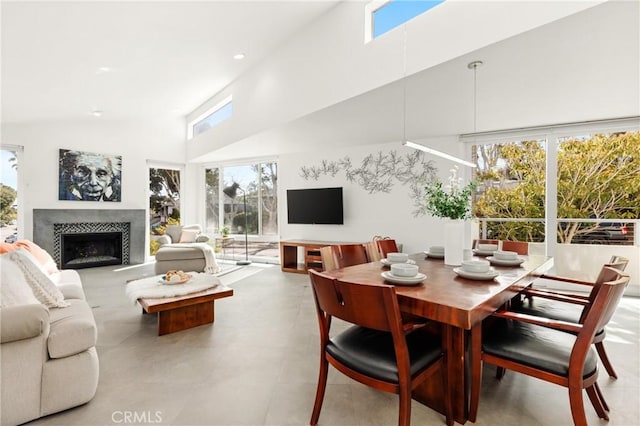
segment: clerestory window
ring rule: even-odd
[[[365,42],[368,42],[393,29],[401,25],[415,17],[432,9],[446,0],[375,0],[365,6]]]

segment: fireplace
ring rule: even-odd
[[[99,233],[80,233],[62,234],[61,247],[61,269],[77,269],[118,264],[123,264],[122,251],[122,232],[101,232]]]
[[[124,209],[33,209],[33,221],[34,225],[33,236],[34,242],[51,254],[59,268],[63,269],[63,235],[71,235],[121,233],[120,256],[121,260],[118,264],[126,265],[144,263],[148,248],[146,240],[147,231],[146,226],[147,215],[144,209],[134,210]],[[103,256],[119,257],[110,252],[100,254]],[[79,259],[73,264],[80,263]]]

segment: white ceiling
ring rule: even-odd
[[[253,67],[301,29],[340,2],[324,1],[78,2],[2,2],[2,123],[90,120],[93,108],[104,111],[104,119],[123,120],[151,115],[155,118],[184,116]],[[277,128],[273,128],[215,151],[216,160],[307,150],[315,146],[378,143],[401,140],[403,131],[403,90],[406,83],[406,137],[416,139],[473,132],[473,73],[466,68],[469,61],[480,59],[486,64],[478,70],[478,131],[640,115],[640,13],[638,1],[610,1],[415,74],[402,81],[391,83]],[[248,56],[240,62],[231,57],[240,51]],[[100,74],[100,67],[110,67],[112,71]]]
[[[408,139],[438,138],[468,133],[608,119],[640,116],[640,3],[626,1],[606,3],[499,42],[410,76],[404,81],[397,81],[281,126],[253,136],[198,159],[202,161],[237,158],[248,152],[257,155],[268,155],[274,152],[306,152],[334,147],[401,141],[405,132],[403,92],[406,84],[406,135]],[[477,122],[474,130],[474,75],[467,65],[474,60],[482,60],[485,64],[477,70]]]
[[[184,116],[243,74],[300,29],[336,5],[338,1],[264,1],[134,2],[92,1],[52,2],[2,1],[2,123],[12,123],[30,121],[74,121],[86,119],[94,109],[103,110],[105,119],[119,120],[149,114],[157,117]],[[246,54],[244,61],[233,60],[233,55],[240,52]],[[110,72],[99,71],[102,66],[111,68]]]

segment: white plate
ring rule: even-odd
[[[190,276],[189,274],[188,277],[182,280],[178,281],[168,281],[165,279],[165,275],[163,275],[160,280],[160,282],[161,284],[170,285],[182,284],[186,282],[192,278],[191,274]]]
[[[461,268],[453,268],[454,272],[458,275],[464,278],[475,280],[492,280],[500,274],[492,268],[488,271],[483,273],[473,272],[466,271]]]
[[[427,256],[432,258],[441,259],[445,257],[444,253],[433,253],[433,254],[428,251],[424,251],[423,253]]]
[[[390,266],[393,262],[388,261],[386,258],[384,258],[380,260],[382,264],[386,266]],[[415,260],[409,259],[405,262],[394,262],[397,263],[416,264]]]
[[[490,256],[486,258],[491,264],[493,264],[501,266],[517,266],[523,263],[524,259],[520,258],[508,260],[504,259],[498,259],[494,256]]]
[[[426,274],[419,273],[414,277],[399,277],[392,274],[388,271],[386,271],[381,273],[381,275],[385,280],[398,285],[415,285],[419,284],[426,279]]]
[[[473,249],[473,253],[477,255],[484,256],[492,256],[496,250],[485,250]]]

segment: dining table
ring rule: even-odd
[[[409,255],[409,262],[417,264],[420,273],[426,276],[422,282],[409,284],[390,283],[382,276],[389,272],[388,262],[378,261],[323,272],[328,276],[344,281],[369,284],[390,284],[395,286],[400,309],[403,313],[427,319],[441,333],[446,359],[447,378],[452,401],[455,421],[463,425],[468,419],[470,387],[472,378],[470,371],[470,337],[474,327],[481,327],[482,321],[494,312],[514,300],[523,289],[531,285],[535,279],[553,267],[553,258],[540,255],[518,256],[523,263],[506,266],[492,265],[497,276],[491,279],[470,279],[459,276],[457,267],[445,264],[443,259],[420,253]],[[412,398],[444,414],[443,384],[437,380],[427,382],[413,391]]]

